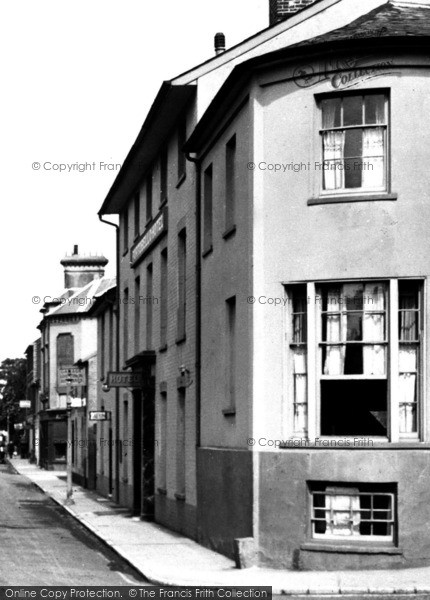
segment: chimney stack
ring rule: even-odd
[[[218,55],[226,51],[226,45],[225,36],[222,32],[218,32],[215,36],[214,41],[215,50],[215,54]]]
[[[66,289],[83,287],[95,279],[103,278],[105,272],[104,268],[109,261],[103,256],[91,256],[80,255],[78,249],[78,245],[74,245],[73,251],[73,255],[67,255],[61,260],[61,264],[64,268],[65,284]]]
[[[269,19],[270,27],[288,18],[300,10],[311,4],[315,2],[315,0],[269,0]]]

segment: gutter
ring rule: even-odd
[[[119,285],[120,281],[120,267],[119,250],[120,246],[119,233],[119,225],[116,224],[104,219],[101,213],[98,214],[100,222],[110,225],[116,228],[116,275],[117,279],[116,284],[116,300],[114,310],[116,314],[115,367],[116,372],[120,370],[120,354],[119,350],[120,330],[120,321],[119,316],[120,308],[120,289]],[[115,472],[115,500],[119,505],[120,499],[120,488],[119,457],[119,439],[120,435],[119,426],[119,388],[115,388]],[[110,489],[108,493],[112,494],[112,489]]]

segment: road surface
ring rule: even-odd
[[[10,465],[0,464],[0,585],[66,585],[70,586],[85,585],[101,586],[120,585],[149,585],[144,579],[58,505],[37,488],[24,477],[14,472]]]

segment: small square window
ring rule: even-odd
[[[310,486],[311,504],[311,535],[312,539],[342,541],[346,543],[365,541],[388,543],[394,544],[396,521],[396,492],[395,485],[389,484],[339,484],[312,482]]]

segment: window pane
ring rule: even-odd
[[[363,306],[363,292],[364,288],[362,283],[349,283],[343,285],[343,301],[347,310],[362,310]]]
[[[363,123],[362,106],[362,96],[346,96],[343,100],[343,126],[360,125]]]
[[[345,380],[322,380],[321,385],[321,435],[338,436],[387,436],[387,380],[355,380],[351,381]]]
[[[362,345],[358,344],[347,344],[345,348],[345,360],[344,375],[356,375],[363,374],[363,349]]]
[[[384,95],[380,94],[373,94],[365,96],[365,120],[366,124],[380,124],[385,123],[385,100]]]
[[[361,167],[363,148],[363,134],[361,129],[345,130],[345,151],[344,149],[345,162],[344,166],[345,172],[345,188],[357,188],[362,186],[362,165]]]
[[[338,98],[333,99],[323,100],[321,104],[322,109],[323,125],[324,129],[336,127],[341,127],[341,100],[342,99]]]
[[[354,313],[356,312],[347,314],[347,341],[360,341],[363,339],[362,330],[362,313]]]

